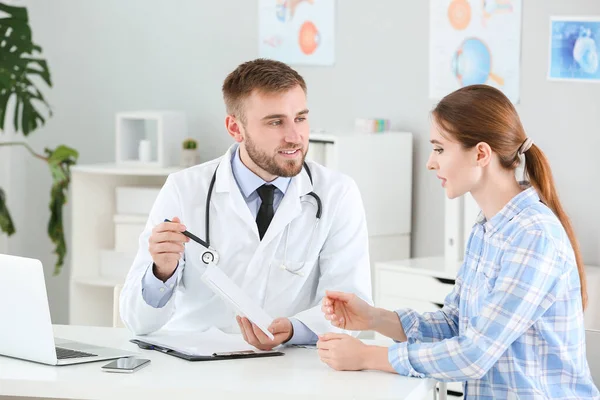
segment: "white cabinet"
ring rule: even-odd
[[[448,272],[449,264],[443,257],[433,257],[429,258],[419,258],[375,263],[375,306],[392,310],[402,308],[412,308],[420,312],[434,311],[442,307],[445,297],[454,288],[455,276]]]
[[[368,133],[330,134],[311,133],[307,157],[327,167],[341,172],[349,176],[356,182],[364,204],[369,235],[370,253],[373,272],[375,262],[410,258],[412,211],[412,188],[413,138],[411,133],[403,132]]]
[[[115,215],[117,211],[116,187],[148,187],[161,188],[169,174],[180,169],[177,168],[126,167],[113,164],[99,164],[97,165],[80,165],[72,168],[71,198],[72,204],[72,226],[69,319],[70,324],[104,326],[112,326],[113,300],[113,290],[116,285],[124,283],[124,279],[107,277],[101,274],[101,261],[121,264],[120,266],[112,265],[113,270],[129,269],[137,248],[137,243],[127,253],[115,252],[115,236],[121,234],[127,237],[132,235],[115,227]],[[130,222],[145,223],[146,217],[142,215],[118,215],[116,222]],[[121,271],[124,278],[127,271]],[[115,270],[115,276],[120,272]]]

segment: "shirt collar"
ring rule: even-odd
[[[244,197],[247,198],[261,186],[267,183],[244,165],[240,157],[239,145],[238,145],[233,155],[231,162],[233,175]],[[285,195],[290,182],[292,178],[286,177],[277,177],[275,180],[269,183],[273,185]]]
[[[489,220],[486,219],[482,211],[478,217],[477,224],[483,225],[485,231],[491,233],[498,230],[506,223],[512,219],[522,211],[530,206],[540,202],[540,198],[535,190],[532,186],[527,186],[524,190],[515,196],[495,215]]]

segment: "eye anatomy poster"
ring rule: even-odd
[[[564,80],[586,82],[600,82],[599,55],[600,51],[600,17],[593,18],[553,17],[550,22],[550,46],[548,80]]]
[[[462,87],[475,84],[486,84],[499,88],[514,104],[519,102],[520,70],[521,24],[522,0],[430,0],[430,72],[429,76],[430,98],[438,100],[453,91]]]
[[[335,8],[335,0],[259,0],[259,57],[274,59],[293,65],[315,65],[330,66],[334,64],[335,56],[334,38]]]

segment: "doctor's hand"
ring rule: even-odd
[[[287,318],[276,318],[271,324],[268,329],[273,335],[275,339],[272,340],[264,334],[260,328],[251,322],[245,317],[236,316],[236,319],[242,334],[245,341],[258,349],[263,351],[270,350],[277,346],[290,340],[293,334],[293,327],[290,320]]]
[[[376,309],[354,294],[341,292],[330,291],[326,291],[326,295],[323,299],[322,304],[322,309],[326,319],[330,321],[333,326],[343,329],[350,330],[369,330],[373,329]]]
[[[184,250],[184,244],[191,240],[181,233],[187,229],[180,221],[178,217],[174,217],[172,222],[163,222],[155,226],[149,239],[149,251],[154,263],[153,271],[155,276],[164,282],[172,276],[178,265],[179,260]]]

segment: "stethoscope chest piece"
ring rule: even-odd
[[[218,252],[209,250],[203,253],[201,258],[203,262],[203,263],[207,264],[211,263],[217,265],[219,260]]]

